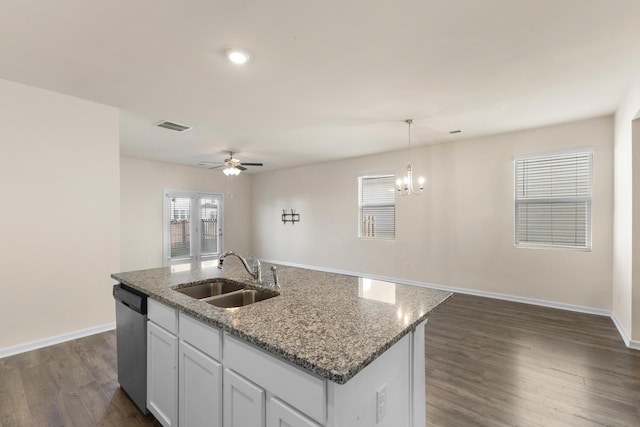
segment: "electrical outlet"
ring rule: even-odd
[[[377,390],[376,395],[376,402],[377,400],[376,409],[376,424],[378,424],[385,418],[387,411],[387,392],[386,383],[382,387]]]

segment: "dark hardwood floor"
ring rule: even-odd
[[[0,360],[0,427],[17,426],[76,426],[80,427],[97,426],[161,426],[151,415],[144,417],[118,385],[116,367],[116,345],[115,332],[111,331],[37,350],[5,358]]]
[[[430,318],[426,328],[427,400],[428,426],[640,426],[640,352],[626,348],[610,318],[472,296],[458,294]]]
[[[640,426],[640,352],[627,350],[609,318],[458,294],[429,318],[426,331],[427,381],[427,426]],[[143,417],[116,382],[115,332],[108,332],[7,358],[0,359],[0,426],[118,426],[159,425],[151,416]]]

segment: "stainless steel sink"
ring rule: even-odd
[[[222,308],[232,308],[245,306],[280,295],[276,291],[265,289],[247,289],[247,285],[227,279],[216,279],[211,281],[207,282],[175,289],[175,291],[215,306]]]
[[[274,292],[244,289],[223,295],[205,300],[208,303],[221,308],[232,308],[245,306],[277,296],[279,293]]]
[[[244,285],[226,280],[214,280],[216,281],[207,282],[176,289],[174,290],[178,292],[196,299],[202,299],[225,294],[243,289]]]

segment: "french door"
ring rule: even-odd
[[[200,262],[216,258],[222,253],[223,244],[222,240],[223,220],[223,193],[206,193],[176,190],[164,190],[164,265],[180,264],[190,262]]]

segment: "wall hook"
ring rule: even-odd
[[[293,224],[300,221],[300,215],[299,213],[295,213],[294,209],[290,209],[290,213],[287,213],[286,209],[282,209],[282,221],[285,225],[287,222],[291,222]]]

